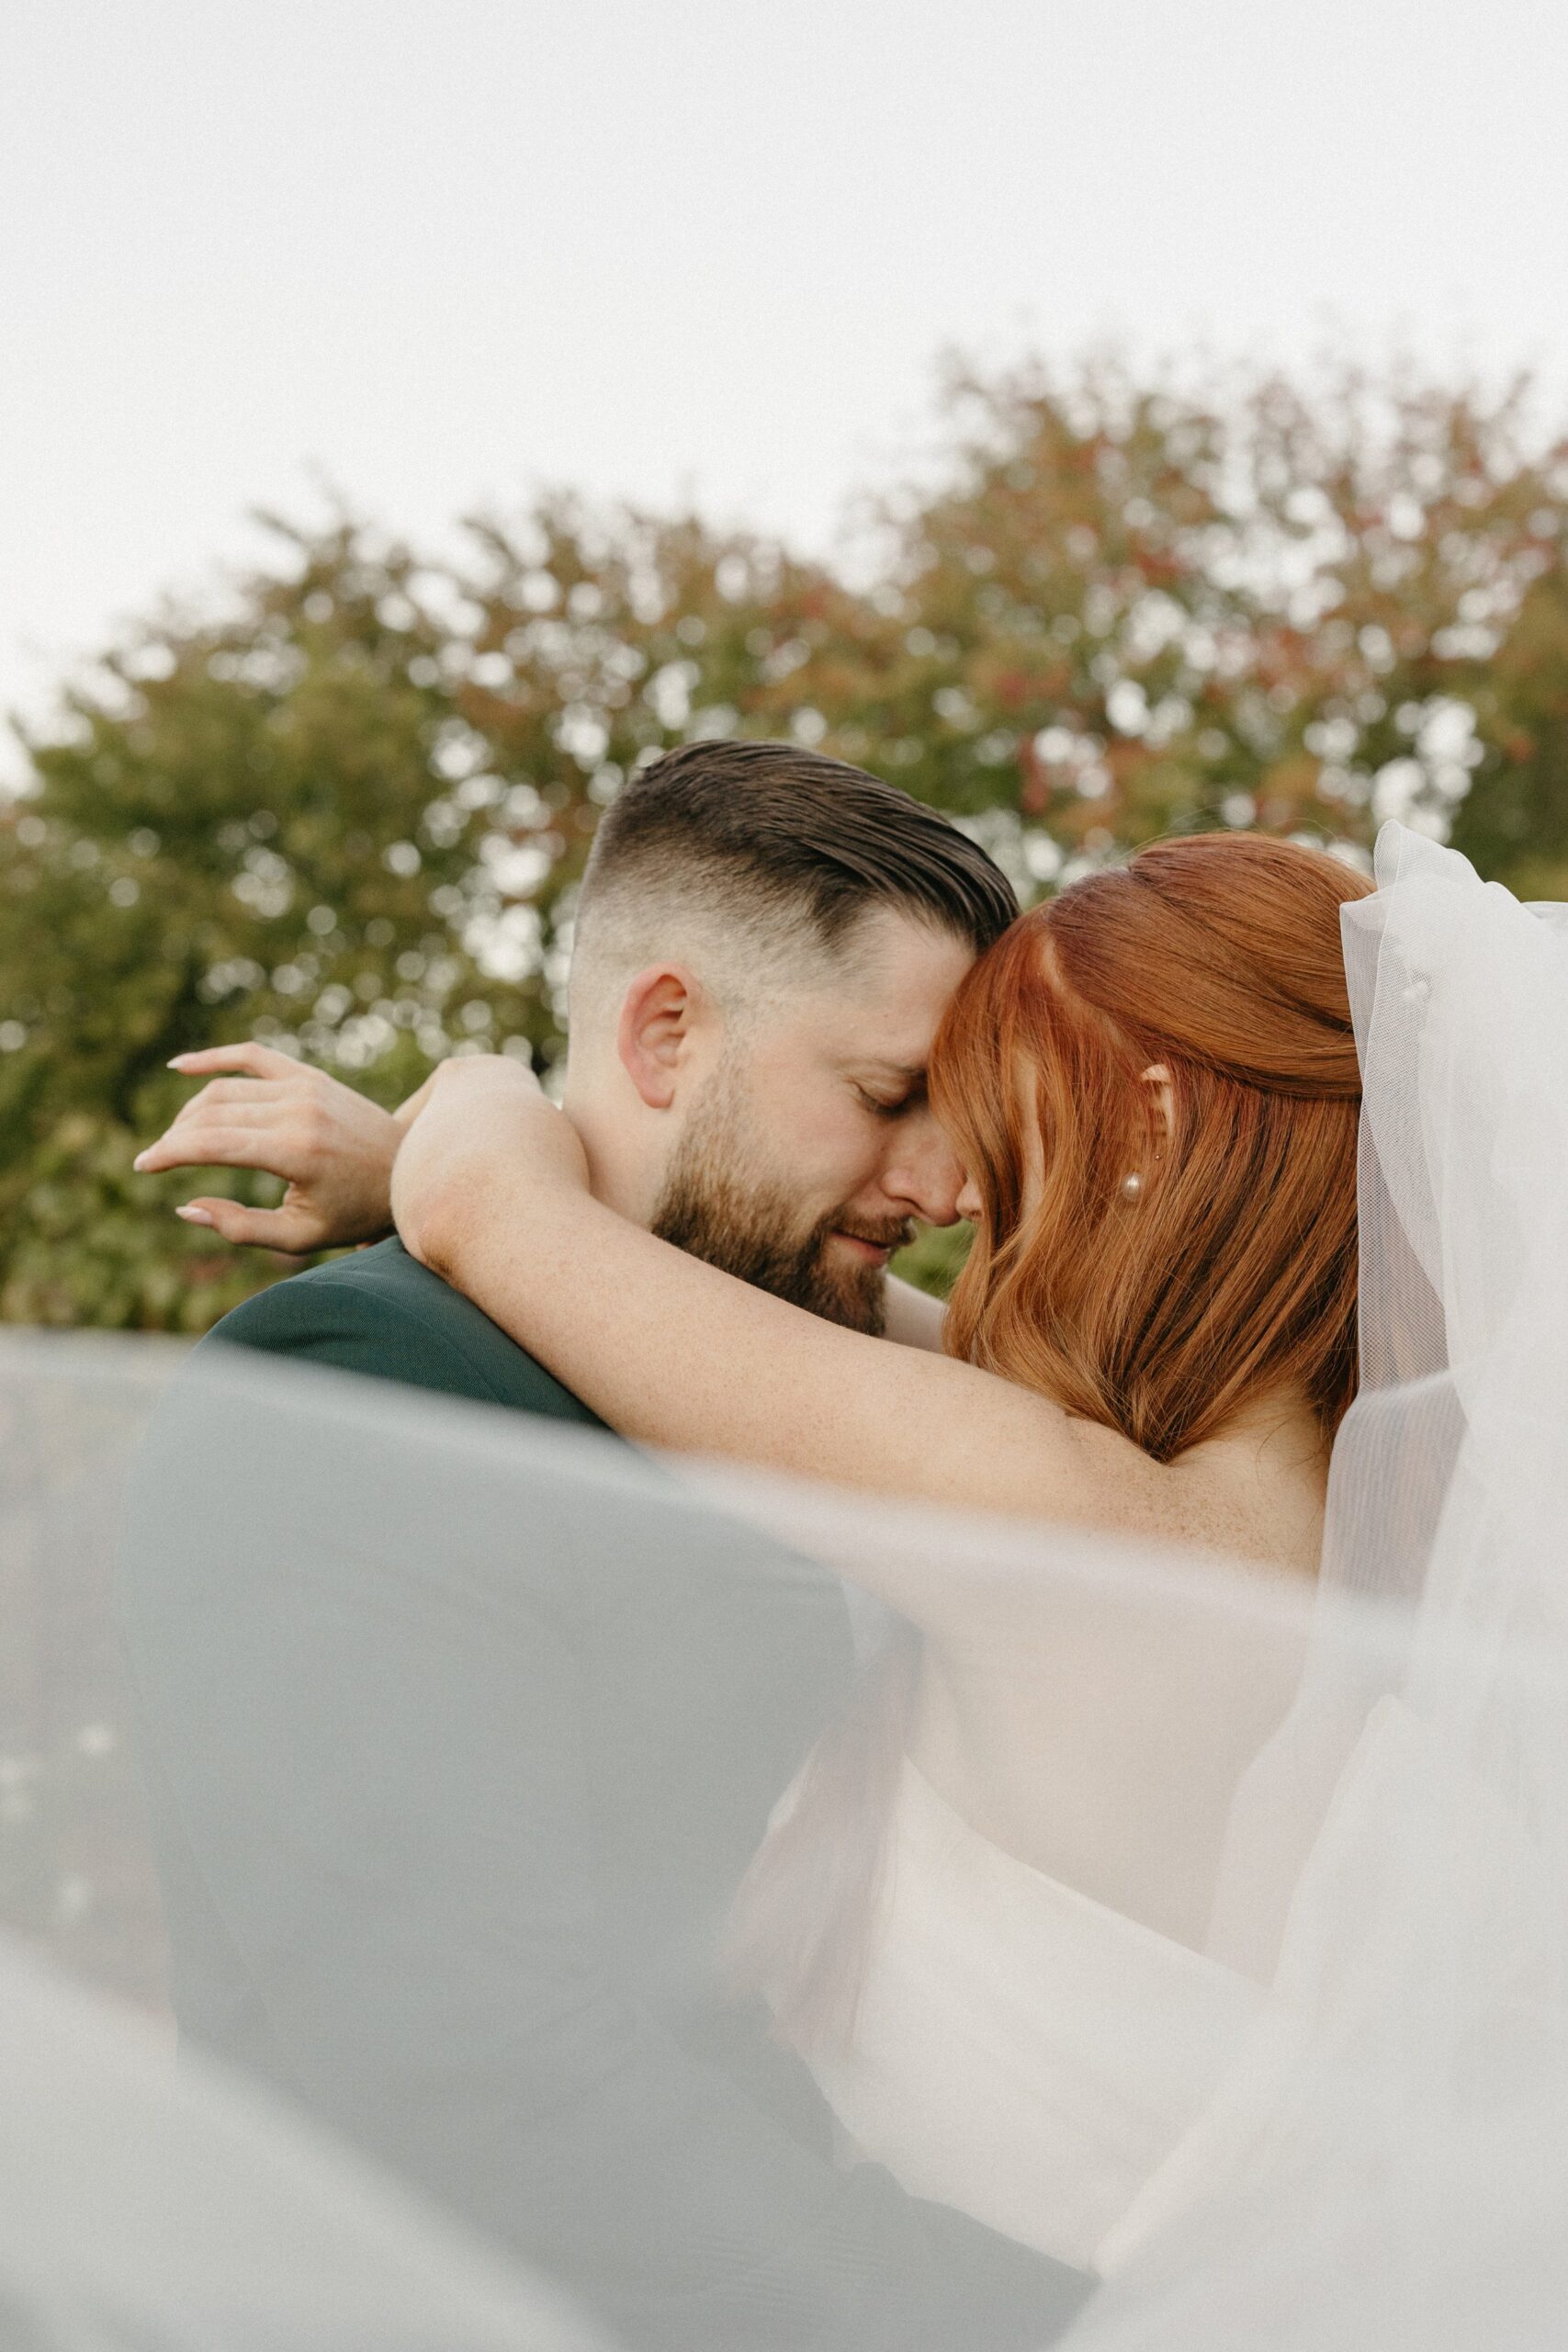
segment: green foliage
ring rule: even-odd
[[[910,1246],[897,1253],[891,1269],[897,1275],[943,1299],[948,1296],[967,1256],[973,1238],[973,1227],[962,1221],[949,1227],[921,1227]]]
[[[189,1090],[164,1067],[182,1048],[256,1035],[298,1048],[393,1102],[447,1052],[498,1047],[547,1061],[558,1054],[573,891],[598,814],[636,764],[695,734],[789,735],[863,763],[959,816],[1032,891],[1052,887],[1167,829],[1241,823],[1336,841],[1360,855],[1385,814],[1450,833],[1483,869],[1535,895],[1568,895],[1568,447],[1530,435],[1524,387],[1498,400],[1414,381],[1345,379],[1315,393],[1274,379],[1210,398],[1135,382],[1103,366],[1058,382],[1038,373],[953,387],[953,447],[942,482],[882,511],[863,584],[697,519],[594,514],[558,499],[513,524],[472,522],[457,563],[429,565],[348,517],[313,532],[276,524],[278,556],[220,616],[166,616],[118,647],[30,752],[32,786],[0,820],[0,1314],[21,1320],[197,1329],[285,1264],[231,1254],[168,1217],[186,1182],[134,1178],[129,1162]]]
[[[1568,695],[1568,633],[1564,629],[1568,446],[1534,449],[1523,385],[1489,406],[1469,392],[1349,377],[1314,396],[1276,378],[1210,401],[1134,384],[1105,367],[1064,388],[1039,375],[953,389],[965,435],[947,489],[892,516],[886,628],[857,663],[834,647],[799,673],[799,689],[835,717],[829,745],[881,769],[976,826],[1040,882],[1054,882],[1168,830],[1229,822],[1368,844],[1387,814],[1446,831],[1463,803],[1463,833],[1500,873],[1526,856],[1568,883],[1568,789],[1560,725]],[[1487,812],[1521,809],[1506,836]]]

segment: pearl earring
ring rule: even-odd
[[[1144,1179],[1140,1173],[1134,1171],[1129,1173],[1122,1178],[1119,1188],[1122,1194],[1128,1202],[1134,1203],[1140,1199],[1144,1187]]]

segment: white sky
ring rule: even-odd
[[[164,591],[195,589],[256,547],[245,513],[257,503],[312,512],[318,472],[394,528],[429,539],[463,509],[552,481],[658,502],[692,492],[712,511],[828,545],[847,492],[894,473],[924,446],[938,352],[955,344],[988,361],[1074,351],[1110,331],[1141,351],[1307,352],[1329,327],[1373,355],[1401,339],[1438,360],[1495,371],[1532,360],[1568,398],[1568,4],[1541,0],[7,0],[0,26],[0,705],[39,709],[52,680]]]

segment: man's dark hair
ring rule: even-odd
[[[708,886],[740,912],[804,916],[824,949],[839,944],[860,917],[879,905],[937,924],[984,953],[1019,912],[1012,887],[986,852],[945,819],[909,795],[853,765],[781,741],[708,740],[682,746],[634,775],[602,819],[584,883],[584,907],[625,890],[658,897]]]

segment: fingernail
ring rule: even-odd
[[[183,1205],[175,1207],[175,1215],[187,1223],[210,1227],[214,1226],[215,1221],[210,1213],[202,1208],[193,1205]]]
[[[149,1157],[149,1152],[145,1150],[134,1157],[132,1164],[133,1170],[140,1171],[142,1168],[144,1160]]]
[[[165,1066],[173,1069],[181,1069],[192,1057],[188,1054],[183,1053],[170,1058]]]

